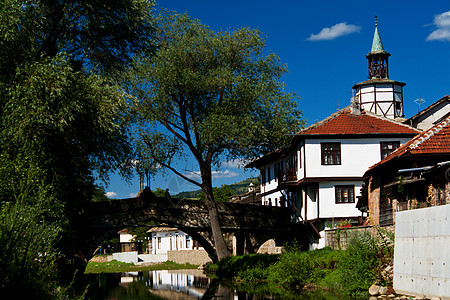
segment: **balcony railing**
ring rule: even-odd
[[[297,174],[296,169],[288,169],[284,170],[280,170],[278,173],[278,177],[279,183],[285,182],[296,181],[297,181]]]

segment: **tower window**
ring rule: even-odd
[[[321,157],[322,165],[340,165],[341,163],[341,144],[339,143],[321,143]]]

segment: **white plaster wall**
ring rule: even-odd
[[[120,243],[124,243],[131,242],[131,241],[133,238],[134,237],[130,234],[119,233],[121,234],[119,234],[119,239]]]
[[[424,130],[426,130],[434,126],[433,122],[437,121],[445,115],[450,112],[450,103],[446,102],[444,102],[439,106],[434,110],[420,117],[417,124],[417,128]]]
[[[319,188],[319,202],[320,200],[319,213],[321,218],[340,218],[357,217],[361,215],[361,213],[356,207],[356,203],[357,201],[356,196],[358,196],[363,183],[362,181],[334,181],[332,182],[324,182],[320,183]],[[355,185],[355,203],[345,203],[335,204],[335,185]]]
[[[318,214],[318,197],[319,193],[316,187],[312,186],[308,186],[306,189],[306,199],[307,203],[304,209],[305,211],[306,209],[306,216],[304,215],[303,214],[303,218],[311,219],[315,219],[320,217]]]
[[[167,254],[167,251],[172,250],[192,250],[193,246],[193,241],[191,236],[190,239],[190,243],[189,247],[186,247],[186,238],[187,234],[181,231],[166,231],[162,232],[152,233],[152,240],[153,244],[152,253],[155,254]],[[158,247],[158,237],[161,237],[161,248]]]
[[[441,206],[398,212],[396,214],[395,242],[394,251],[394,288],[397,293],[411,295],[426,296],[427,298],[436,297],[441,297],[441,299],[450,299],[450,231],[448,230],[450,226],[450,205]]]
[[[364,173],[369,167],[381,160],[380,142],[389,141],[399,141],[402,145],[410,139],[404,138],[383,138],[371,139],[367,138],[365,139],[310,139],[306,140],[306,177],[362,177]],[[321,165],[321,142],[341,142],[341,165]]]
[[[402,88],[400,85],[382,84],[371,84],[373,85],[363,86],[356,89],[356,96],[363,102],[372,102],[363,104],[363,108],[367,111],[375,112],[375,108],[371,106],[375,100],[375,94],[376,96],[376,101],[391,101],[390,103],[378,103],[389,118],[394,118],[394,111],[395,107],[391,106],[393,100],[401,102],[403,97],[402,96]],[[378,107],[377,109],[377,114],[382,115]]]
[[[271,202],[271,206],[278,206],[276,205],[276,201],[279,203],[282,195],[281,192],[275,189],[272,189],[272,193],[267,194],[262,197],[262,205],[268,205],[269,198]],[[269,189],[266,190],[269,191]]]

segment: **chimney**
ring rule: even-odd
[[[351,114],[356,115],[360,115],[361,113],[360,104],[359,104],[356,96],[353,96],[351,99]]]

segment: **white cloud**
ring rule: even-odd
[[[223,171],[213,171],[212,173],[213,179],[225,178],[229,178],[238,176],[239,175],[235,172],[227,170]]]
[[[135,198],[137,195],[137,193],[131,193],[127,196],[130,198]]]
[[[223,162],[222,165],[223,166],[227,168],[242,168],[247,164],[251,161],[249,161],[244,159],[234,159],[236,160],[231,160]]]
[[[450,41],[450,11],[437,15],[435,15],[434,20],[434,24],[437,29],[432,32],[426,39],[427,41],[436,40]]]
[[[212,171],[212,174],[213,180],[223,178],[229,178],[238,176],[239,174],[235,172],[228,170],[224,170],[226,171]],[[195,180],[199,180],[200,178],[200,171],[192,171],[194,172],[184,173],[183,175],[191,179]]]
[[[105,195],[106,197],[111,199],[112,198],[117,198],[118,194],[114,192],[106,192]]]
[[[361,28],[360,26],[353,25],[351,24],[347,24],[347,22],[343,22],[332,26],[332,27],[327,28],[323,28],[318,34],[311,34],[311,35],[307,40],[311,41],[328,40],[332,40],[339,37],[353,33],[358,32],[362,29]]]

